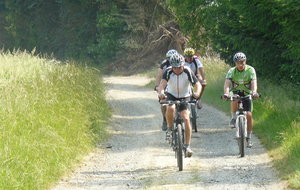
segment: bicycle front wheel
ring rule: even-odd
[[[195,104],[192,104],[191,107],[191,118],[192,128],[195,132],[199,131],[197,129],[197,122],[196,124],[197,120],[197,110],[195,109],[197,109]]]
[[[183,145],[182,138],[183,140],[182,134],[183,136],[182,131],[182,125],[180,124],[178,124],[177,129],[177,164],[180,172],[181,171],[183,170]]]
[[[244,157],[245,151],[244,153],[245,149],[245,135],[244,137],[245,131],[244,132],[245,128],[245,119],[243,117],[239,117],[238,120],[239,136],[239,148],[241,157]]]

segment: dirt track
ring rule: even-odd
[[[53,190],[104,189],[169,189],[230,190],[236,189],[243,190],[279,190],[286,189],[286,184],[278,179],[268,156],[256,137],[254,137],[254,147],[246,150],[246,155],[243,159],[238,157],[238,150],[234,136],[234,131],[227,126],[229,119],[225,114],[205,104],[203,109],[199,113],[200,117],[198,121],[201,126],[199,133],[193,133],[191,146],[194,152],[193,158],[184,159],[184,171],[179,173],[173,151],[164,140],[164,134],[161,130],[161,116],[156,94],[153,90],[142,87],[150,80],[144,77],[132,76],[128,77],[108,77],[104,79],[108,86],[107,99],[113,111],[113,115],[110,128],[113,138],[101,145],[83,161],[82,165],[74,171],[72,175],[62,180]]]

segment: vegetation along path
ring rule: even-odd
[[[254,148],[246,150],[245,158],[239,158],[237,145],[234,139],[234,131],[227,126],[229,118],[223,113],[205,104],[203,109],[199,113],[199,121],[200,129],[198,133],[194,133],[192,138],[193,158],[184,159],[184,170],[179,173],[176,163],[174,153],[164,139],[165,135],[161,130],[161,116],[156,93],[152,90],[143,87],[149,82],[148,78],[136,76],[128,77],[106,77],[105,81],[108,89],[107,98],[113,111],[112,121],[109,129],[112,135],[109,141],[102,144],[84,160],[80,167],[75,170],[71,176],[65,177],[53,190],[80,189],[183,189],[215,190],[220,189],[259,190],[266,189],[279,190],[286,189],[286,184],[278,179],[267,154],[255,136],[254,139]]]

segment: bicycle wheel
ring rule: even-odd
[[[180,124],[178,124],[177,129],[177,135],[178,133],[177,138],[177,164],[179,168],[179,171],[182,171],[183,169],[183,145],[182,138],[183,140],[182,135],[182,125]]]
[[[176,133],[177,129],[174,129],[172,133],[172,145],[171,145],[173,150],[175,153],[175,159],[177,159],[177,143],[178,145],[177,138],[177,131]]]
[[[243,117],[239,117],[238,119],[239,135],[239,142],[240,140],[239,145],[240,153],[241,157],[244,157],[245,143],[245,135],[244,137],[245,130],[244,132],[245,126],[245,121]]]
[[[191,104],[191,118],[192,128],[195,132],[199,131],[197,129],[197,122],[196,124],[197,118],[197,110],[196,112],[197,109],[195,104]]]

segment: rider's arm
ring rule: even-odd
[[[250,90],[252,91],[252,95],[257,95],[257,82],[256,73],[254,68],[251,68],[251,77],[250,75],[251,79],[251,83]]]
[[[231,80],[229,79],[225,79],[224,88],[224,95],[227,94],[225,95],[229,95],[230,88],[231,82]]]
[[[202,85],[206,85],[206,80],[205,73],[203,67],[199,67],[201,68],[198,68],[198,73],[200,73],[201,78],[199,78],[200,82]]]
[[[163,70],[160,68],[158,68],[156,79],[156,84],[155,89],[158,90],[158,86],[160,85],[160,82],[162,78]]]
[[[200,84],[205,86],[206,84],[206,80],[205,73],[203,68],[203,64],[202,63],[198,57],[196,57],[194,58],[197,65],[197,72],[196,72],[198,76],[197,75],[198,80],[199,78]]]
[[[157,90],[159,96],[163,94],[164,94],[164,89],[166,88],[167,84],[167,80],[163,79],[160,81],[160,83],[158,88],[158,92]]]
[[[257,93],[257,81],[258,80],[254,79],[252,80],[251,81],[251,89],[252,93]]]
[[[251,82],[251,88],[252,94],[251,92],[253,99],[255,99],[260,97],[260,96],[257,92],[257,80],[256,79],[252,79]]]
[[[195,89],[193,93],[196,97],[193,98],[197,98],[201,95],[200,94],[202,87],[199,81],[197,81],[194,85]]]

